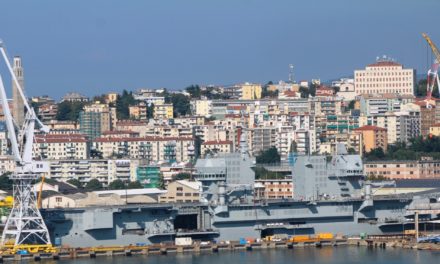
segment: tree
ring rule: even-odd
[[[271,98],[278,97],[278,90],[273,91],[269,91],[268,89],[270,85],[273,85],[273,83],[274,82],[270,81],[262,87],[262,92],[261,97],[263,98],[267,98],[267,97]]]
[[[191,178],[191,174],[190,173],[180,172],[182,173],[178,173],[175,177],[176,180],[186,180]]]
[[[130,189],[138,189],[143,188],[142,184],[138,181],[131,181],[130,183],[129,181],[127,188]]]
[[[92,179],[86,184],[85,189],[88,191],[92,191],[101,190],[103,187],[101,182],[98,182],[100,181],[96,179]]]
[[[107,98],[107,95],[103,94],[101,95],[97,95],[93,97],[92,102],[96,102],[105,103]]]
[[[365,157],[369,160],[380,160],[385,158],[385,154],[382,148],[379,147],[379,148],[372,149],[370,152],[366,153],[365,152]]]
[[[196,99],[200,99],[201,95],[201,90],[199,86],[200,85],[192,85],[185,88],[185,89],[191,96],[191,98]]]
[[[152,103],[149,105],[147,105],[147,118],[150,119],[154,117],[154,104]]]
[[[310,94],[309,89],[305,87],[301,87],[300,86],[299,91],[301,95],[301,98],[308,98]]]
[[[179,94],[171,94],[169,99],[172,104],[173,104],[174,116],[184,116],[190,114],[190,101],[188,97],[183,94]]]
[[[125,189],[126,187],[123,181],[119,179],[117,179],[113,181],[109,184],[109,189],[112,190],[118,190]]]
[[[355,107],[356,100],[351,100],[348,105],[348,109],[353,110]]]
[[[118,95],[116,101],[116,106],[117,118],[120,119],[129,119],[129,106],[132,106],[136,104],[136,100],[134,98],[132,94],[132,92],[128,92],[127,90],[123,90],[123,91],[122,95]]]
[[[83,186],[81,182],[77,179],[70,179],[66,182],[78,188],[82,188]]]
[[[6,172],[0,176],[0,190],[8,191],[13,189],[13,181],[8,177],[12,174],[10,172]]]
[[[95,149],[91,149],[90,152],[90,157],[93,158],[102,159],[103,157],[103,153],[100,151]]]
[[[201,146],[203,142],[200,136],[196,135],[198,136],[195,136],[194,143],[195,153],[195,157],[196,159],[200,157],[201,153]]]
[[[57,112],[56,119],[62,121],[77,121],[79,117],[79,113],[83,110],[84,105],[86,105],[86,102],[74,102],[64,101],[60,103],[59,102]]]
[[[272,147],[262,152],[256,157],[256,161],[259,165],[260,164],[279,163],[281,158],[276,147]]]

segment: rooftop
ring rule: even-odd
[[[375,126],[369,125],[365,125],[367,126],[364,126],[354,129],[354,131],[372,131],[370,130],[377,131],[387,131],[387,129]]]

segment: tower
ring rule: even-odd
[[[13,108],[12,115],[17,125],[19,126],[23,125],[24,119],[24,103],[19,91],[14,81],[12,83],[12,90]],[[16,55],[13,59],[13,70],[22,89],[24,90],[24,73],[23,71],[21,57],[17,56]]]
[[[293,73],[294,68],[293,64],[289,64],[289,83],[293,83],[294,81],[294,71]]]

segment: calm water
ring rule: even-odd
[[[397,249],[372,249],[352,247],[346,247],[330,248],[325,248],[283,249],[243,251],[212,253],[202,253],[198,255],[186,254],[152,255],[148,256],[118,257],[109,258],[101,257],[94,259],[62,260],[57,262],[53,261],[46,261],[40,262],[46,264],[50,263],[63,264],[95,264],[99,263],[114,264],[130,264],[145,263],[166,264],[170,263],[189,264],[233,264],[237,263],[242,264],[248,263],[255,264],[275,264],[298,263],[304,264],[313,263],[324,263],[328,264],[345,263],[405,264],[414,263],[429,264],[440,263],[440,252],[430,251],[420,251]]]

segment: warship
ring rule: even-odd
[[[178,237],[190,237],[194,240],[209,241],[233,241],[242,238],[261,238],[272,235],[284,235],[315,234],[323,232],[350,236],[364,234],[395,234],[414,229],[415,211],[419,212],[420,224],[433,227],[440,221],[440,204],[436,190],[415,195],[400,195],[376,196],[370,182],[365,180],[361,156],[348,154],[342,144],[334,155],[311,155],[297,156],[291,166],[293,186],[293,199],[265,199],[254,192],[255,174],[252,169],[255,165],[255,159],[248,155],[246,151],[219,155],[198,160],[195,165],[195,176],[203,185],[203,198],[199,203],[153,204],[79,208],[49,209],[41,210],[50,233],[51,239],[55,244],[72,247],[151,244],[172,241]]]

